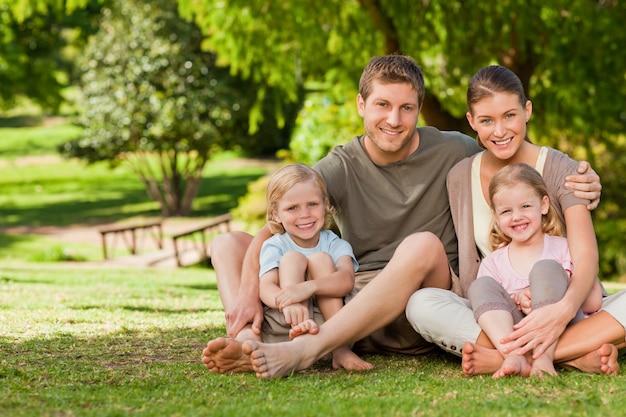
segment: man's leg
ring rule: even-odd
[[[218,235],[214,238],[211,244],[211,261],[216,274],[217,286],[221,301],[227,313],[237,298],[241,282],[241,277],[243,261],[246,251],[252,240],[252,236],[241,232],[233,232]]]
[[[438,238],[430,233],[416,233],[404,239],[385,268],[348,303],[321,326],[317,335],[303,335],[288,343],[266,344],[255,342],[245,342],[243,348],[245,353],[250,355],[255,373],[260,377],[274,377],[287,375],[294,371],[309,367],[318,359],[338,348],[355,342],[381,328],[403,313],[408,297],[421,286],[428,286],[448,289],[451,284],[449,267],[444,248]]]
[[[435,344],[443,350],[460,357],[465,343],[469,341],[474,342],[482,335],[488,341],[488,337],[483,333],[475,318],[469,301],[450,291],[433,288],[423,288],[411,295],[406,308],[406,317],[416,331],[426,340]]]
[[[218,291],[226,313],[226,320],[229,321],[229,313],[236,305],[240,285],[243,260],[246,250],[252,239],[250,235],[239,232],[233,232],[216,236],[211,245],[211,254],[212,262],[216,275]],[[203,351],[202,362],[211,372],[219,373],[248,371],[252,370],[249,357],[243,354],[241,347],[242,342],[249,339],[260,340],[258,336],[247,326],[231,339],[222,337],[211,340]]]

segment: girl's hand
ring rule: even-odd
[[[312,297],[314,293],[312,281],[306,281],[301,283],[284,288],[278,293],[275,299],[276,307],[281,311],[288,306],[305,301]]]
[[[517,304],[518,310],[522,311],[526,315],[530,314],[532,310],[531,305],[531,293],[529,288],[527,288],[514,293],[512,296],[513,301]]]
[[[297,325],[310,318],[308,308],[298,303],[285,307],[282,311],[284,315],[286,323],[292,326]]]

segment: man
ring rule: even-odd
[[[422,73],[413,59],[399,54],[372,58],[361,76],[357,106],[364,123],[365,134],[334,150],[314,166],[323,176],[327,184],[331,204],[337,208],[335,219],[342,237],[352,245],[359,264],[354,293],[341,310],[322,325],[299,329],[302,334],[289,342],[261,343],[262,306],[258,300],[258,255],[262,242],[271,235],[265,228],[255,238],[239,233],[221,236],[212,246],[219,291],[227,314],[227,328],[230,339],[220,338],[210,341],[203,353],[203,364],[213,372],[255,371],[258,377],[277,377],[306,368],[338,347],[355,343],[354,352],[418,354],[430,351],[434,347],[414,331],[403,314],[408,299],[418,288],[429,287],[458,290],[456,242],[445,184],[447,173],[457,162],[479,150],[473,139],[457,132],[442,132],[431,127],[416,127],[425,92]],[[591,182],[598,177],[591,173],[577,179],[581,182]],[[590,193],[594,200],[598,193]]]

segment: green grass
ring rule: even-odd
[[[0,163],[0,218],[3,226],[27,225],[32,226],[54,225],[61,226],[82,223],[90,224],[115,221],[135,216],[159,216],[159,204],[149,199],[143,185],[135,175],[123,165],[112,170],[104,163],[88,165],[75,160],[67,161],[60,160],[24,165],[13,162]],[[246,193],[247,184],[265,173],[265,169],[258,167],[232,167],[233,158],[211,162],[205,171],[202,186],[193,207],[195,216],[213,216],[225,213],[237,205],[237,199]]]
[[[46,127],[40,126],[18,127],[7,127],[0,129],[2,138],[0,141],[0,157],[5,158],[13,158],[28,155],[45,155],[55,152],[56,146],[66,142],[75,138],[80,134],[80,128],[67,124],[59,124]],[[34,120],[29,119],[28,121],[21,121],[24,123],[34,123]],[[6,122],[0,124],[10,124]]]
[[[373,371],[361,373],[331,370],[327,362],[321,362],[309,370],[276,380],[259,380],[250,374],[218,375],[209,373],[199,362],[201,350],[207,340],[224,333],[223,314],[212,271],[204,269],[155,270],[84,267],[68,264],[43,264],[3,263],[0,269],[0,415],[13,416],[305,416],[566,416],[621,416],[626,405],[626,380],[622,377],[595,376],[576,372],[561,372],[558,377],[543,380],[512,378],[495,381],[488,377],[463,377],[457,358],[442,354],[408,357],[366,356],[376,367]]]

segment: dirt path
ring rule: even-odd
[[[141,253],[134,255],[118,255],[112,259],[83,263],[86,264],[97,264],[111,266],[155,267],[172,268],[177,268],[172,240],[167,238],[173,234],[194,228],[208,222],[211,218],[168,218],[163,223],[164,247],[160,250],[155,241],[148,232],[139,232],[137,236]],[[39,227],[23,226],[0,228],[0,233],[11,235],[23,235],[27,234],[44,236],[57,241],[75,244],[88,244],[102,247],[102,238],[98,228],[106,224],[97,225],[74,225],[66,227],[48,226]],[[116,237],[114,243],[116,249],[126,249],[125,244],[121,237]],[[233,222],[230,229],[235,230],[240,226]],[[107,240],[110,245],[115,237],[108,235]]]

